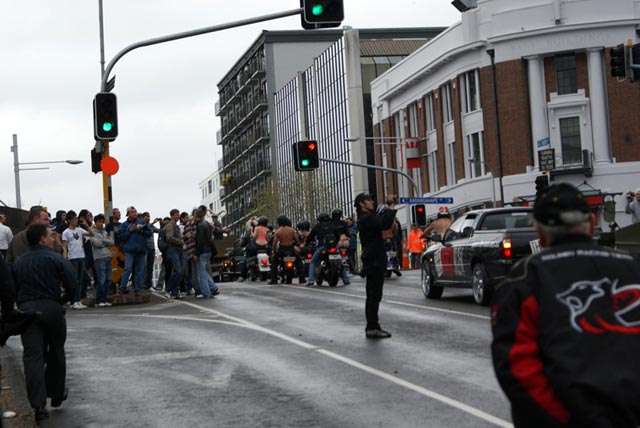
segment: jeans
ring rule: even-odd
[[[414,269],[420,269],[421,267],[421,260],[422,254],[420,253],[411,253],[410,255],[410,259],[411,267]]]
[[[189,275],[190,281],[188,281],[192,286],[188,288],[192,288],[196,294],[202,294],[200,284],[200,279],[202,276],[200,273],[199,263],[200,265],[199,259],[194,261],[191,257],[189,260]]]
[[[179,296],[179,286],[180,280],[182,276],[184,268],[186,256],[186,252],[180,249],[179,251],[166,252],[168,265],[171,266],[171,274],[166,281],[166,292],[171,294],[174,298],[175,297]]]
[[[210,274],[207,271],[207,265],[210,264],[211,254],[212,253],[208,252],[200,255],[198,261],[198,267],[199,283],[200,291],[205,297],[209,297],[213,294],[211,293],[218,288]]]
[[[77,285],[75,296],[73,298],[73,303],[80,302],[82,293],[83,285],[84,287],[83,280],[85,269],[84,263],[85,263],[84,258],[78,258],[76,259],[70,259],[69,261],[72,265],[76,275]]]
[[[142,289],[142,285],[146,260],[146,253],[137,253],[125,252],[125,266],[120,285],[120,289],[126,289],[129,278],[133,271],[133,278],[134,292],[139,293]]]
[[[109,257],[96,259],[94,262],[94,270],[96,290],[96,298],[95,303],[107,303],[107,298],[108,290],[111,283],[111,275],[112,271],[111,264],[111,258]]]
[[[153,270],[155,259],[155,249],[147,249],[145,270],[144,285],[144,289],[149,289],[153,287]]]

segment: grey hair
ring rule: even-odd
[[[577,224],[569,225],[553,225],[555,226],[546,225],[534,220],[534,222],[537,226],[541,234],[544,235],[546,241],[551,244],[559,238],[570,234],[574,235],[576,234],[590,236],[591,230],[591,224],[589,220]]]

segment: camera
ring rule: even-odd
[[[633,191],[629,191],[626,196],[627,200],[632,200],[635,196],[635,192]]]
[[[145,226],[142,224],[137,224],[136,226],[139,231],[141,229]]]

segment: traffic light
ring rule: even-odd
[[[94,99],[94,134],[96,139],[112,141],[116,139],[118,134],[117,113],[117,102],[116,95],[113,93],[107,92],[97,93]]]
[[[300,5],[303,10],[301,18],[302,27],[306,29],[327,28],[336,27],[340,25],[344,18],[343,0],[300,0]]]
[[[541,175],[536,177],[535,182],[536,193],[536,197],[538,197],[546,191],[549,186],[549,177],[546,175]]]
[[[630,55],[630,79],[632,82],[640,80],[640,71],[633,66],[640,67],[640,43],[634,45],[632,45]]]
[[[317,141],[300,141],[293,144],[292,147],[294,163],[294,167],[296,171],[306,171],[320,168],[319,167],[319,157]]]
[[[412,206],[412,223],[421,226],[427,226],[426,210],[424,204],[417,204]]]
[[[611,76],[615,77],[626,78],[626,53],[624,44],[620,44],[615,47],[610,49],[610,54]]]
[[[100,165],[100,163],[102,159],[102,153],[98,152],[95,148],[91,150],[91,168],[93,173],[96,174],[102,171],[102,169]]]

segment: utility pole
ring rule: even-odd
[[[19,172],[19,164],[18,151],[17,138],[17,134],[13,134],[13,144],[10,150],[13,152],[14,162],[14,180],[15,184],[16,204],[16,208],[21,209],[20,181]]]

